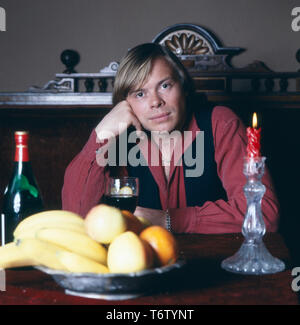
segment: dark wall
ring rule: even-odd
[[[14,157],[15,146],[14,139],[14,131],[19,130],[28,130],[30,134],[29,150],[32,166],[46,204],[46,208],[51,209],[61,208],[61,199],[60,195],[63,182],[64,172],[67,166],[75,156],[82,148],[86,142],[93,128],[97,125],[103,114],[103,110],[94,109],[91,113],[86,113],[79,109],[66,112],[45,109],[39,110],[29,110],[8,110],[5,112],[1,111],[0,124],[0,136],[1,140],[0,147],[1,152],[0,159],[0,164],[1,168],[0,175],[0,190],[2,194],[5,187],[9,180],[10,173]],[[2,195],[0,195],[0,202],[2,199]]]

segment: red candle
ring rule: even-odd
[[[253,115],[252,123],[252,127],[248,127],[247,130],[248,143],[247,148],[247,154],[249,158],[251,157],[255,158],[256,157],[260,157],[260,142],[261,128],[257,129],[257,116],[255,112]]]

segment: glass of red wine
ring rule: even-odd
[[[114,206],[122,210],[127,210],[134,214],[138,202],[139,188],[139,179],[134,177],[110,177],[106,183],[104,197],[104,203],[111,206]]]

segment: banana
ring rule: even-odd
[[[53,223],[44,223],[46,224],[41,223],[43,224],[38,224],[29,229],[25,229],[24,231],[18,231],[18,232],[14,234],[14,237],[15,241],[19,239],[34,238],[36,238],[36,235],[38,231],[42,229],[53,228],[55,227],[57,229],[66,230],[78,233],[83,235],[87,235],[85,230],[82,226],[75,224],[70,223],[68,224],[59,224],[53,225]]]
[[[76,232],[70,230],[55,228],[44,228],[36,232],[36,238],[55,245],[67,250],[85,257],[105,265],[107,261],[107,250],[100,244],[95,241],[87,235]]]
[[[84,272],[93,273],[107,273],[109,272],[108,268],[104,265],[96,262],[87,258],[72,252],[63,251],[59,251],[57,255],[60,262],[68,271],[73,272],[86,273]]]
[[[0,247],[0,268],[4,268],[4,269],[8,268],[17,267],[31,266],[36,265],[36,261],[26,255],[20,248],[16,246],[14,242],[10,242],[12,243],[9,243],[4,246]]]
[[[77,229],[80,231],[81,228],[84,229],[84,220],[78,215],[74,213],[68,211],[60,210],[47,210],[49,211],[44,211],[30,216],[21,221],[16,228],[14,232],[14,238],[21,238],[22,234],[26,234],[26,233],[38,228],[53,227],[58,226],[67,228],[69,227],[73,229],[73,230]]]
[[[42,265],[53,269],[67,271],[64,266],[58,259],[58,253],[64,250],[59,247],[37,239],[22,239],[17,241],[16,246],[26,255],[31,259],[33,259],[36,265]]]

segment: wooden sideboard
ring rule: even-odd
[[[51,209],[61,208],[61,199],[60,195],[63,182],[64,171],[76,154],[80,151],[87,140],[92,130],[99,122],[109,108],[105,107],[91,107],[87,108],[78,106],[74,107],[60,107],[59,105],[54,107],[44,106],[28,107],[23,105],[16,107],[6,107],[2,106],[0,109],[0,126],[1,148],[0,163],[1,167],[0,190],[3,193],[5,187],[9,180],[13,162],[15,146],[13,133],[17,130],[28,130],[30,134],[29,151],[34,173],[36,177],[46,204],[46,208]]]

